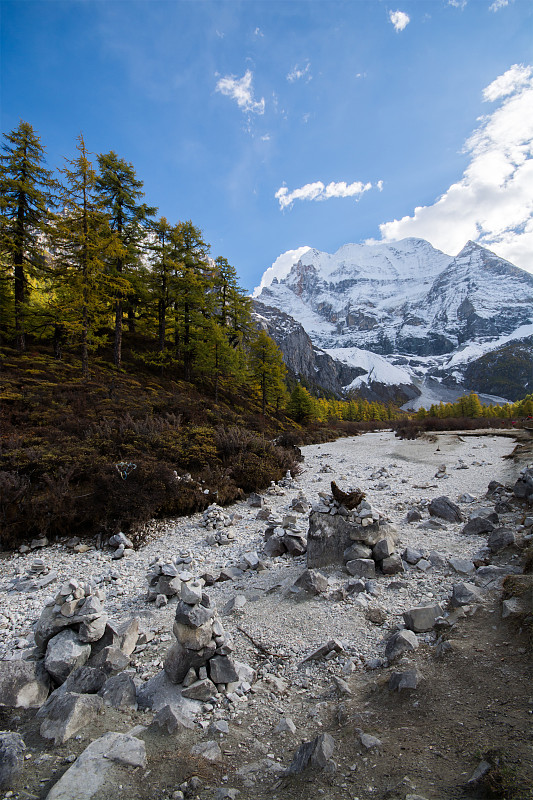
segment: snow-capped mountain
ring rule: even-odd
[[[424,240],[409,238],[395,243],[366,245],[347,244],[331,255],[310,248],[295,251],[295,263],[288,259],[277,259],[283,268],[267,270],[255,295],[262,304],[277,309],[294,318],[306,331],[315,347],[326,351],[334,360],[358,369],[359,375],[343,386],[360,389],[376,384],[392,386],[416,386],[419,392],[421,380],[429,376],[459,390],[479,390],[478,386],[464,383],[465,376],[483,386],[483,368],[472,370],[471,363],[483,357],[485,371],[491,369],[487,353],[518,343],[533,335],[533,276],[473,242],[468,242],[456,258],[441,252]],[[499,383],[499,396],[522,395],[533,389],[533,355],[526,366],[523,392],[510,377],[511,391],[504,395],[505,381]]]

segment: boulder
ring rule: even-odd
[[[153,722],[160,727],[166,729],[169,734],[175,733],[173,732],[182,727],[190,730],[194,729],[195,725],[190,718],[183,714],[178,710],[169,705],[165,705],[155,714]]]
[[[335,744],[333,739],[330,734],[325,733],[316,737],[312,740],[304,743],[298,748],[292,761],[287,771],[287,775],[292,775],[299,774],[308,768],[323,769],[331,758],[334,752]]]
[[[139,637],[139,622],[137,618],[131,618],[122,622],[118,622],[114,620],[108,620],[105,631],[103,636],[92,649],[93,654],[106,647],[112,646],[118,648],[127,656],[131,655],[135,648]]]
[[[522,469],[518,479],[515,483],[513,489],[513,493],[517,498],[525,500],[530,503],[533,503],[533,465],[529,465]]]
[[[421,677],[420,674],[416,668],[400,672],[393,672],[390,677],[388,687],[390,691],[401,691],[407,689],[413,690],[417,688]]]
[[[361,526],[350,523],[341,515],[333,515],[316,512],[311,512],[309,519],[309,527],[307,537],[307,566],[311,568],[325,566],[331,564],[342,564],[344,551],[352,544],[351,534],[357,534],[354,539],[358,539]]]
[[[47,800],[88,800],[96,796],[112,798],[116,796],[116,787],[125,781],[130,770],[137,768],[145,769],[147,763],[145,745],[143,741],[129,734],[110,732],[92,742],[81,754],[48,793]]]
[[[431,605],[414,607],[403,613],[404,621],[407,629],[416,633],[429,631],[433,629],[436,619],[442,616],[443,610],[439,604],[433,604]]]
[[[515,534],[511,529],[505,528],[499,528],[492,531],[489,536],[487,542],[488,548],[492,553],[496,553],[508,547],[514,546],[516,543]]]
[[[58,633],[48,641],[44,663],[46,670],[56,682],[60,684],[64,682],[73,670],[85,664],[91,655],[91,645],[80,642],[78,635],[72,630],[68,629]]]
[[[475,585],[471,583],[466,582],[457,584],[452,587],[452,595],[450,599],[450,604],[452,608],[456,608],[474,603],[482,602],[483,598],[481,590]]]
[[[328,580],[326,576],[318,570],[312,569],[306,569],[295,582],[294,586],[301,588],[310,594],[317,595],[326,592],[328,588]]]
[[[22,660],[14,661],[0,661],[0,706],[28,708],[38,708],[44,703],[48,696],[50,688],[50,679],[41,662],[30,662]]]
[[[98,667],[108,675],[116,674],[127,668],[130,662],[130,658],[120,649],[116,647],[110,646],[104,648],[95,655],[90,657],[89,666]]]
[[[24,763],[24,754],[26,747],[23,739],[18,733],[7,731],[0,731],[0,788],[7,788],[11,785],[12,781],[22,770]]]
[[[137,699],[138,707],[144,709],[148,708],[156,712],[167,706],[193,722],[197,713],[201,712],[202,704],[198,701],[182,697],[181,687],[172,683],[165,672],[163,669],[137,689]]]
[[[74,670],[69,674],[66,680],[56,691],[66,692],[65,691],[83,694],[93,694],[99,692],[108,677],[107,673],[102,668],[85,665]]]
[[[214,684],[225,684],[240,680],[232,660],[227,656],[217,655],[208,661],[208,668],[210,677]]]
[[[38,712],[39,717],[44,716],[40,729],[40,733],[43,738],[54,739],[54,744],[62,744],[74,735],[81,729],[92,723],[103,710],[104,706],[103,699],[96,695],[87,695],[65,692],[56,696],[50,704],[46,706],[46,714],[41,713],[43,709]]]
[[[452,557],[448,561],[449,564],[455,572],[465,575],[473,575],[475,572],[475,566],[473,562],[467,559],[457,558]]]
[[[179,622],[175,621],[173,625],[173,632],[177,639],[183,647],[192,650],[198,651],[207,646],[212,638],[212,623],[209,621],[200,627],[192,628]]]
[[[435,498],[429,503],[428,510],[431,516],[440,518],[450,522],[460,522],[463,520],[463,516],[458,505],[451,501],[449,497],[441,496],[442,497]]]
[[[182,689],[182,696],[191,699],[206,702],[210,700],[217,695],[217,687],[211,680],[207,679],[198,680],[191,684],[189,687]]]
[[[365,559],[360,558],[347,562],[345,566],[348,572],[353,576],[365,578],[374,578],[376,575],[375,562],[371,559]]]
[[[175,621],[191,628],[199,628],[209,622],[214,617],[214,610],[200,604],[194,605],[190,605],[180,600],[177,607]]]
[[[415,633],[409,630],[401,630],[392,635],[387,642],[385,652],[385,656],[390,663],[406,652],[410,652],[418,648],[418,641]]]
[[[360,542],[354,542],[351,546],[346,549],[343,554],[343,560],[345,564],[349,561],[361,558],[364,559],[368,559],[372,557],[372,548]]]
[[[372,556],[375,561],[381,561],[388,558],[394,554],[395,550],[395,544],[392,536],[386,536],[378,541],[374,546],[372,550]]]
[[[493,531],[494,527],[493,523],[485,517],[481,517],[477,516],[470,519],[465,525],[462,530],[462,533],[466,535],[475,535],[487,533]]]
[[[180,597],[183,602],[190,605],[195,605],[201,602],[203,590],[203,581],[199,580],[186,582],[181,584],[181,592]]]
[[[125,672],[109,677],[99,692],[103,700],[105,705],[119,709],[137,709],[136,692],[136,686],[132,677]]]
[[[195,652],[185,648],[180,642],[177,642],[168,649],[164,662],[164,670],[170,681],[174,684],[180,684],[183,680],[191,667],[194,663]]]
[[[384,575],[390,575],[397,574],[403,572],[404,572],[404,568],[401,557],[397,554],[393,554],[381,562],[381,569]]]

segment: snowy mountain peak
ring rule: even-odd
[[[475,242],[469,241],[455,258],[433,248],[425,239],[409,238],[397,242],[368,244],[345,244],[334,255],[309,248],[292,251],[275,276],[267,270],[256,293],[262,303],[284,312],[298,321],[309,335],[314,345],[329,352],[337,361],[365,369],[370,382],[377,372],[368,371],[361,352],[368,351],[394,361],[396,368],[415,363],[424,372],[420,359],[429,360],[436,375],[448,363],[451,370],[455,354],[470,351],[471,345],[482,346],[483,352],[498,347],[503,342],[521,338],[533,329],[533,276]],[[461,376],[454,365],[452,380],[460,380]]]

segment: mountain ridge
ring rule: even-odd
[[[372,383],[372,369],[368,369],[368,357],[360,358],[363,351],[385,358],[393,368],[400,365],[410,377],[409,384],[418,391],[413,380],[428,376],[448,386],[476,391],[476,382],[481,379],[480,370],[465,367],[483,355],[485,371],[491,367],[487,354],[503,345],[515,332],[521,339],[533,334],[533,276],[475,242],[469,240],[455,257],[443,253],[424,240],[411,237],[398,242],[360,245],[346,244],[330,255],[310,248],[301,255],[283,277],[274,277],[267,286],[265,274],[256,300],[293,318],[307,333],[313,346],[324,351],[347,367],[358,367],[359,388]],[[533,359],[527,368],[524,395],[533,384]],[[517,393],[516,380],[511,377],[512,395]],[[350,382],[336,388],[340,392],[352,387]],[[459,358],[470,347],[472,357]],[[316,377],[316,369],[313,377],[301,371],[302,378]],[[274,324],[270,332],[277,341]],[[522,357],[521,374],[525,370]]]

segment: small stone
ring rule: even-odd
[[[382,748],[382,743],[380,739],[374,736],[365,733],[361,733],[359,738],[361,743],[366,750],[370,750],[376,748]]]

